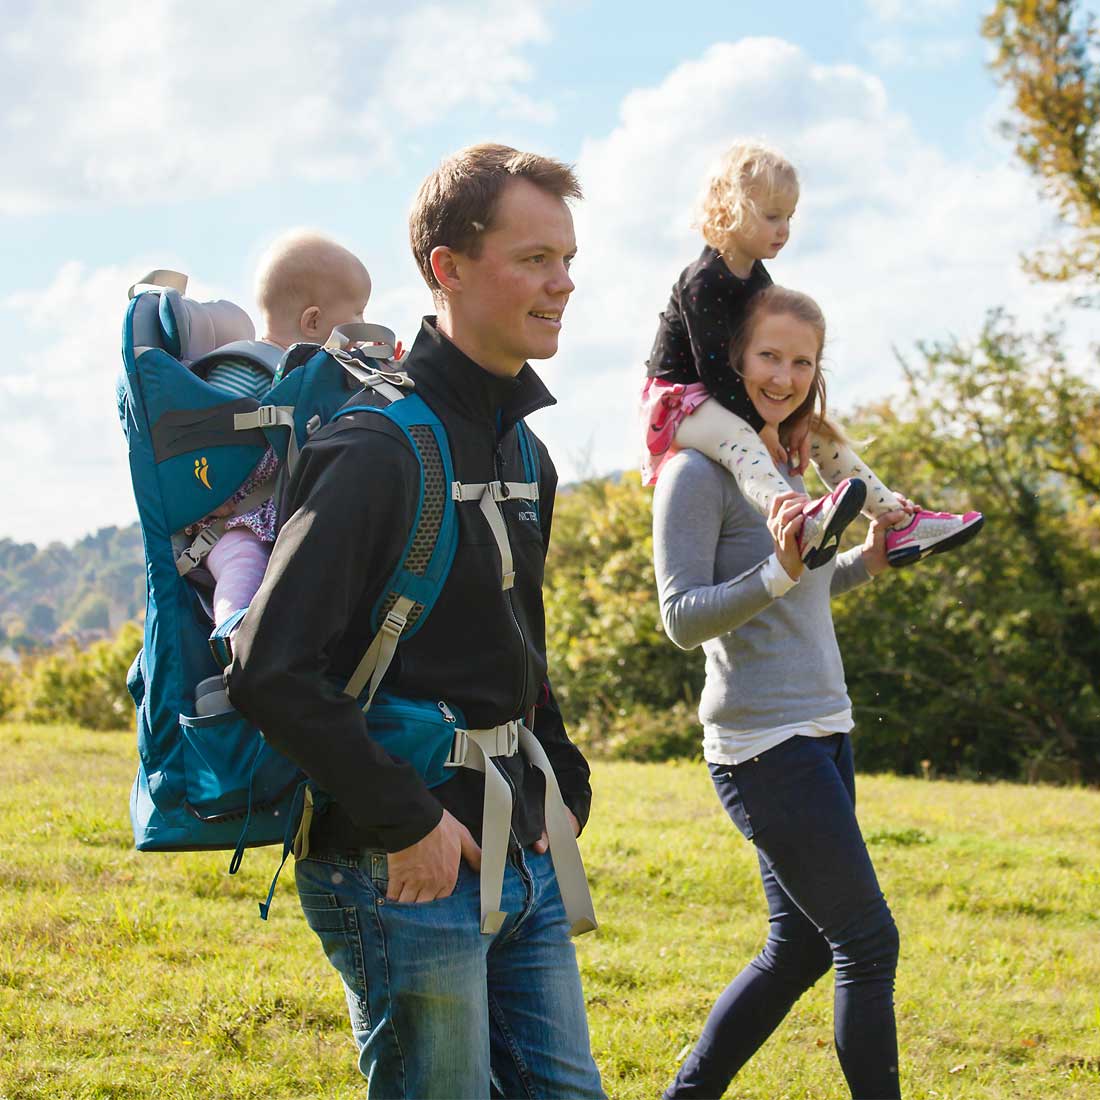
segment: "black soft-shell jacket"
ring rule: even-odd
[[[276,748],[298,764],[334,800],[312,825],[311,847],[334,852],[369,847],[398,851],[432,831],[446,807],[479,839],[484,777],[462,767],[445,783],[430,791],[412,767],[389,754],[370,737],[370,716],[340,690],[371,642],[369,614],[397,563],[414,522],[421,466],[401,432],[381,416],[363,412],[344,416],[317,432],[304,447],[287,492],[285,516],[267,571],[234,644],[236,656],[226,678],[230,698]],[[455,561],[429,619],[415,635],[401,642],[383,685],[401,696],[458,704],[471,728],[487,728],[522,716],[539,703],[533,728],[554,768],[566,802],[583,824],[590,804],[589,767],[566,734],[547,684],[542,586],[557,476],[543,443],[536,441],[540,462],[539,508],[520,500],[503,502],[516,574],[513,588],[502,591],[500,556],[488,524],[477,503],[456,503],[459,535]],[[514,422],[554,400],[529,365],[511,380],[488,374],[441,334],[428,317],[403,366],[447,431],[456,478],[463,483],[525,480]],[[543,776],[518,755],[499,762],[516,792],[512,824],[515,843],[526,846],[542,833]]]

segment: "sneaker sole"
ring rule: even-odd
[[[954,534],[930,547],[922,548],[915,546],[904,547],[897,550],[888,552],[887,559],[891,567],[900,568],[913,564],[930,556],[948,551],[963,545],[976,536],[984,525],[984,516],[980,516]]]
[[[851,483],[836,505],[818,547],[808,552],[803,560],[807,569],[814,570],[829,562],[836,554],[841,536],[846,528],[860,513],[866,498],[866,486],[861,482]]]

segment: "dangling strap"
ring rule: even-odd
[[[477,501],[495,539],[501,559],[502,590],[513,588],[515,577],[511,548],[506,525],[499,503],[512,497],[538,502],[538,482],[495,482],[466,484],[454,481],[451,486],[452,499],[459,502]]]
[[[485,788],[483,805],[480,886],[481,908],[481,933],[494,935],[501,927],[508,914],[500,909],[510,830],[513,800],[511,787],[501,772],[491,762],[492,757],[514,755],[519,744],[520,722],[514,721],[491,729],[477,730],[458,730],[447,766],[461,766],[484,772]]]
[[[281,861],[272,879],[264,902],[259,903],[259,912],[262,920],[267,920],[278,880],[289,856],[293,853],[296,858],[305,858],[308,854],[308,836],[309,824],[312,819],[313,799],[307,780],[303,780],[296,789],[294,798],[288,816]],[[304,830],[305,836],[301,855],[299,855],[299,842]],[[300,824],[296,819],[299,815],[299,809],[301,814]]]
[[[500,909],[508,843],[511,833],[512,789],[499,769],[490,762],[492,758],[513,756],[518,748],[528,760],[543,773],[545,780],[544,815],[551,855],[572,935],[580,935],[597,927],[593,904],[575,834],[553,769],[543,747],[520,720],[485,730],[457,730],[447,767],[464,767],[483,772],[486,778],[482,822],[482,856],[480,880],[482,934],[492,934],[499,930],[507,914]]]
[[[238,503],[233,516],[219,517],[202,529],[192,543],[184,548],[177,556],[175,563],[179,576],[185,576],[200,564],[224,533],[229,520],[254,510],[264,503],[272,494],[272,482],[270,477],[248,494]]]
[[[395,600],[375,637],[344,688],[345,694],[357,698],[369,681],[370,685],[369,694],[362,710],[367,711],[380,684],[392,660],[410,611],[416,601],[399,595]]]
[[[559,887],[570,924],[570,935],[577,936],[597,928],[593,904],[576,836],[562,797],[559,785],[543,746],[528,728],[522,726],[519,735],[521,749],[526,759],[542,772],[545,780],[544,814],[551,855]]]

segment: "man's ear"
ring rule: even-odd
[[[429,259],[432,272],[440,288],[447,293],[454,293],[461,290],[461,255],[449,247],[440,245],[432,249]]]
[[[320,335],[321,308],[316,306],[309,306],[302,313],[299,320],[299,329],[301,333],[308,341],[317,342],[314,338]]]

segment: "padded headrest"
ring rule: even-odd
[[[186,363],[191,363],[223,345],[241,340],[255,340],[255,328],[247,313],[240,307],[230,302],[222,300],[199,302],[184,297],[174,289],[161,289],[158,313],[165,351]]]

